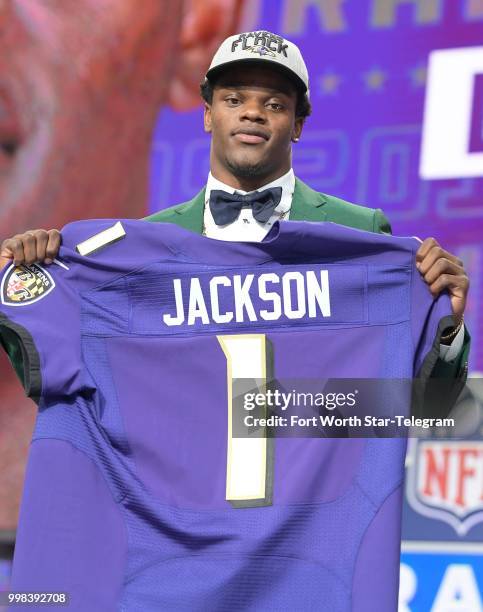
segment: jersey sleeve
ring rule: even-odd
[[[441,337],[447,329],[454,325],[450,298],[448,293],[444,290],[437,298],[433,297],[427,284],[415,266],[413,266],[412,275],[411,315],[412,337],[414,349],[413,375],[414,379],[413,408],[413,415],[420,417],[440,417],[448,414],[456,398],[452,392],[454,381],[434,378],[434,368],[440,356],[440,349]],[[415,262],[415,251],[413,259]]]
[[[454,326],[450,299],[447,292],[443,292],[435,300],[432,296],[427,285],[420,276],[419,272],[414,270],[412,314],[413,342],[415,347],[414,366],[414,375],[418,377],[429,377],[440,354],[440,340],[446,328]]]
[[[0,272],[0,344],[6,351],[28,395],[38,401],[42,397],[68,395],[94,389],[95,385],[83,364],[82,351],[81,305],[83,292],[119,274],[126,274],[132,270],[145,265],[149,261],[169,259],[173,257],[172,243],[179,244],[180,237],[186,239],[186,231],[169,224],[156,224],[124,219],[95,219],[69,223],[61,230],[62,246],[55,262],[47,266],[36,264],[30,266],[7,264]]]
[[[28,396],[38,403],[41,398],[69,395],[92,387],[92,383],[87,379],[82,362],[80,336],[80,309],[75,280],[75,271],[61,263],[48,266],[7,264],[0,273],[0,333],[3,343]]]

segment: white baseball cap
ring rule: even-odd
[[[236,63],[247,62],[259,63],[270,62],[282,69],[296,84],[303,92],[309,95],[309,80],[307,68],[299,48],[293,43],[278,35],[262,30],[237,34],[226,38],[215,53],[205,78],[210,79],[216,76],[221,69]]]

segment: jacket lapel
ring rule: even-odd
[[[293,220],[322,221],[326,220],[327,214],[323,207],[327,200],[323,195],[313,190],[307,185],[297,178],[296,178],[291,210],[289,218]]]
[[[173,212],[173,222],[187,229],[200,234],[202,233],[203,225],[205,191],[205,190],[204,187],[194,198],[181,206],[177,207]]]

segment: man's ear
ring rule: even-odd
[[[168,96],[168,105],[176,111],[187,111],[199,106],[201,102],[199,85],[206,71],[217,48],[225,38],[235,33],[240,25],[243,0],[186,0],[186,7],[181,28],[180,45],[174,73]]]
[[[294,129],[292,135],[292,141],[297,142],[300,138],[303,128],[305,120],[305,118],[303,117],[297,117],[295,120],[294,125]]]
[[[211,118],[211,105],[205,102],[204,103],[204,131],[208,133],[211,133],[212,129]]]

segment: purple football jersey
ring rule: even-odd
[[[232,379],[265,379],[269,354],[276,379],[325,380],[331,378],[409,379],[431,369],[438,355],[438,335],[447,325],[452,306],[446,293],[434,300],[414,265],[417,240],[374,234],[329,223],[289,222],[276,225],[262,243],[223,242],[200,236],[173,225],[124,220],[125,237],[84,257],[76,251],[76,245],[113,225],[113,219],[71,223],[65,227],[57,265],[7,266],[2,270],[0,328],[17,334],[23,345],[25,391],[38,402],[38,415],[30,449],[14,559],[12,590],[69,593],[71,610],[88,611],[302,611],[309,610],[386,612],[397,609],[402,486],[406,443],[404,439],[238,438],[232,433]]]

